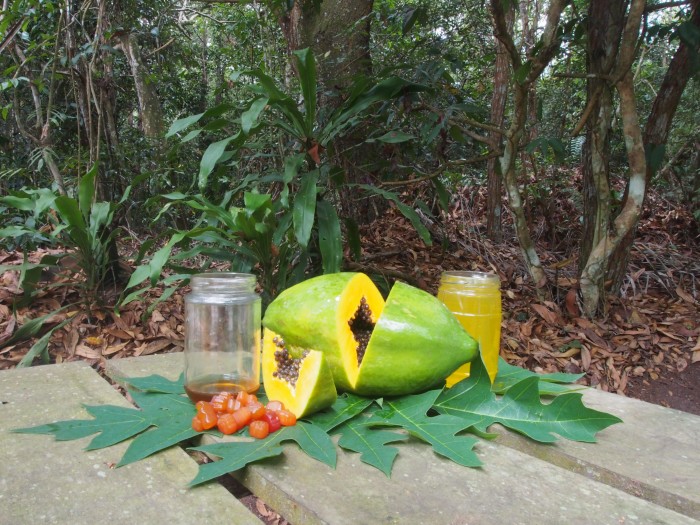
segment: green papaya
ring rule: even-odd
[[[387,396],[409,394],[444,385],[445,378],[458,367],[476,358],[478,345],[463,328],[451,312],[435,297],[417,288],[398,282],[393,287],[386,301],[369,277],[360,273],[337,273],[312,278],[284,291],[268,307],[262,324],[277,334],[289,345],[322,351],[330,367],[336,387],[340,390],[370,396]]]

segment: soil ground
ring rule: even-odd
[[[670,371],[656,381],[636,378],[628,384],[626,395],[635,398],[683,411],[700,415],[700,363],[694,363],[682,372]]]

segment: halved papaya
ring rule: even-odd
[[[280,401],[298,418],[304,417],[333,404],[337,397],[337,391],[334,384],[331,371],[322,352],[288,346],[281,336],[269,329],[265,329],[263,339],[263,351],[262,368],[264,388],[268,398]]]
[[[289,344],[322,351],[328,360],[336,386],[340,390],[374,396],[409,394],[444,385],[445,378],[461,365],[472,360],[477,354],[477,344],[462,327],[452,313],[435,297],[414,287],[398,282],[394,285],[385,303],[379,291],[369,277],[360,273],[338,273],[312,278],[284,291],[268,307],[263,322],[264,326],[276,332]]]

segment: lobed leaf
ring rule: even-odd
[[[341,435],[338,445],[343,448],[359,453],[361,461],[380,470],[389,478],[393,463],[399,451],[396,447],[387,446],[387,444],[408,439],[409,435],[383,430],[370,429],[367,422],[355,417],[342,425],[336,431]]]
[[[556,434],[574,441],[595,442],[595,434],[599,431],[621,421],[618,417],[585,407],[581,401],[582,395],[578,393],[562,394],[547,405],[541,403],[537,377],[529,377],[518,382],[507,390],[504,396],[499,400],[491,390],[487,373],[481,361],[477,360],[472,364],[469,378],[458,383],[440,395],[434,406],[438,412],[460,418],[467,424],[484,433],[491,424],[498,423],[540,442],[549,443],[557,440]]]
[[[529,377],[535,377],[539,380],[538,387],[540,395],[556,395],[584,388],[578,385],[569,385],[582,377],[585,374],[572,374],[562,373],[540,374],[515,366],[509,364],[503,359],[499,357],[498,372],[491,390],[495,393],[500,394],[504,394],[507,390],[518,382]]]
[[[295,426],[284,427],[262,440],[257,440],[250,442],[220,443],[195,447],[191,449],[218,456],[221,460],[211,463],[201,465],[197,476],[190,482],[189,486],[194,486],[218,477],[224,474],[238,470],[253,462],[266,458],[280,455],[283,451],[281,444],[286,441],[295,441],[306,454],[334,468],[337,457],[335,446],[328,434],[316,425],[300,420]]]
[[[315,425],[327,432],[329,432],[340,425],[362,413],[368,407],[375,401],[371,399],[353,394],[346,393],[339,396],[333,405],[328,409],[313,415],[312,420]]]
[[[383,409],[374,413],[366,423],[371,426],[397,426],[405,429],[412,435],[432,445],[435,452],[452,460],[461,465],[473,467],[480,466],[481,462],[472,450],[477,441],[476,437],[456,436],[473,424],[457,416],[444,414],[436,416],[427,416],[442,390],[432,390],[422,394],[399,397],[384,401]]]

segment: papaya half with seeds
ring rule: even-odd
[[[322,351],[331,369],[336,387],[340,390],[370,396],[388,396],[415,393],[444,385],[445,378],[461,365],[474,359],[477,354],[477,344],[462,327],[452,313],[435,296],[397,281],[385,302],[375,285],[366,275],[359,273],[338,273],[315,277],[285,290],[268,306],[262,325],[278,334],[287,344]]]
[[[322,352],[291,347],[277,334],[266,328],[263,337],[262,364],[263,382],[267,398],[281,401],[287,409],[300,418],[332,405],[338,397],[331,371]]]

